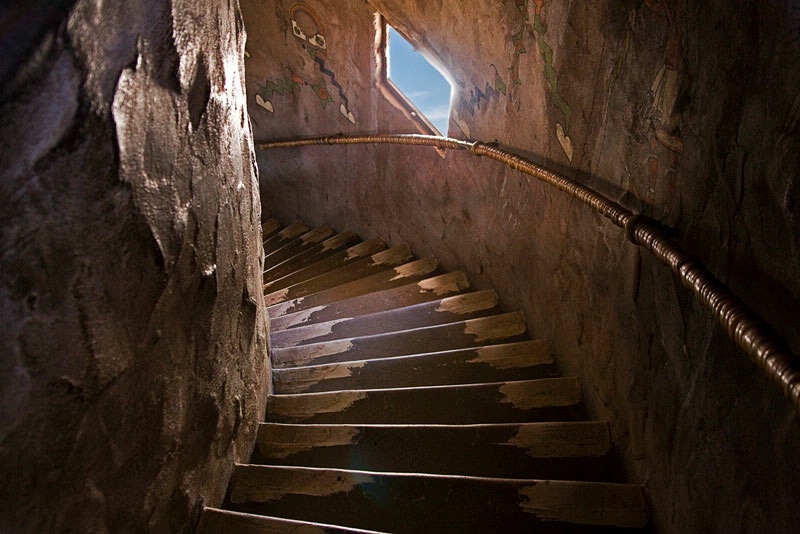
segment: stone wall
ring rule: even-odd
[[[265,321],[260,288],[261,269],[260,206],[251,131],[244,100],[244,27],[237,3],[188,0],[127,2],[79,1],[46,3],[34,1],[1,8],[6,21],[13,20],[15,46],[6,49],[0,116],[0,309],[3,325],[0,341],[0,532],[190,532],[203,504],[220,504],[234,461],[248,460],[257,421],[263,417],[267,378]]]
[[[800,25],[795,2],[688,2],[681,0],[574,2],[515,0],[474,2],[391,0],[337,2],[303,1],[327,39],[327,49],[315,53],[293,35],[292,1],[263,1],[245,18],[250,36],[247,65],[248,101],[257,139],[343,133],[410,132],[410,122],[380,95],[373,55],[372,11],[379,10],[435,61],[447,66],[455,85],[449,135],[495,142],[593,187],[622,204],[675,227],[678,240],[769,321],[800,353],[800,172]],[[661,264],[626,242],[621,231],[577,202],[498,165],[453,152],[442,158],[431,149],[391,147],[313,147],[258,153],[262,191],[274,192],[264,211],[287,220],[299,218],[413,244],[418,255],[434,253],[447,268],[466,267],[477,286],[495,285],[508,308],[523,308],[534,335],[550,338],[563,371],[580,375],[591,412],[612,421],[613,436],[633,480],[645,483],[652,502],[654,527],[663,532],[792,532],[800,530],[792,502],[800,490],[800,420],[780,395]],[[325,103],[308,87],[323,80],[334,95]],[[345,121],[336,111],[344,96],[357,121]],[[343,93],[332,91],[334,73]],[[295,76],[296,85],[276,85]]]

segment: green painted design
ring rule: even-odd
[[[284,79],[277,79],[275,82],[267,80],[264,85],[258,84],[257,94],[264,100],[270,100],[275,93],[282,95],[289,93],[293,93],[300,89],[300,84],[294,79],[298,78],[293,74]]]
[[[542,21],[540,14],[536,13],[534,17],[534,28],[537,33],[537,42],[540,52],[545,64],[544,71],[544,76],[547,81],[551,91],[551,99],[556,106],[562,113],[564,117],[564,132],[568,134],[571,119],[572,111],[571,107],[564,99],[559,90],[558,77],[554,67],[553,56],[554,55],[552,47],[544,40],[544,36],[547,31],[546,27]]]
[[[524,41],[525,31],[528,26],[529,18],[528,12],[529,0],[516,0],[515,5],[519,11],[522,19],[520,29],[510,36],[513,52],[511,62],[507,69],[509,77],[508,85],[502,77],[494,64],[490,65],[495,75],[493,83],[487,82],[482,90],[478,84],[469,91],[469,97],[462,95],[457,107],[462,113],[466,112],[473,116],[481,104],[485,101],[493,100],[497,102],[501,94],[505,96],[519,108],[519,101],[518,92],[522,85],[519,72],[520,56],[528,51]],[[468,129],[463,121],[455,121],[463,131],[469,137]]]
[[[499,93],[501,93],[505,95],[507,90],[506,84],[500,76],[496,72],[495,81],[495,90]]]
[[[328,103],[334,101],[330,94],[323,78],[321,78],[317,84],[310,84],[310,86],[314,91],[314,92],[320,100],[322,107],[325,108]]]

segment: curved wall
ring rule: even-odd
[[[244,3],[248,32],[247,88],[256,139],[343,133],[414,132],[410,122],[380,95],[373,55],[373,11],[379,10],[420,48],[449,69],[456,83],[449,135],[495,142],[588,184],[621,203],[677,228],[679,241],[769,321],[800,353],[800,196],[800,81],[797,12],[792,3],[650,1],[554,2],[547,0],[513,0],[481,2],[382,0],[339,2],[277,1]],[[447,268],[466,267],[475,285],[497,287],[507,308],[523,308],[534,335],[550,338],[563,370],[580,376],[593,414],[612,421],[614,438],[633,479],[645,483],[652,501],[654,525],[662,532],[792,532],[800,530],[792,502],[800,490],[800,418],[663,266],[626,242],[622,232],[575,202],[496,164],[449,152],[444,159],[428,148],[374,147],[314,147],[258,153],[265,212],[288,220],[299,218],[413,244],[417,255],[435,254]],[[293,22],[327,37],[327,49],[316,51],[293,34]],[[343,120],[337,111],[344,98],[356,121]],[[310,89],[323,83],[330,91],[326,102]],[[312,22],[295,5],[317,14]]]
[[[125,2],[58,2],[60,10],[40,10],[42,2],[6,7],[3,16],[16,17],[17,56],[3,65],[20,66],[4,85],[0,110],[0,311],[3,325],[0,337],[0,532],[190,532],[203,504],[220,504],[233,462],[248,460],[256,423],[263,415],[267,379],[265,322],[260,285],[262,270],[258,186],[243,84],[244,29],[237,3],[186,0]]]

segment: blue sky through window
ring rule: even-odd
[[[395,30],[389,26],[389,78],[406,96],[417,108],[443,135],[447,135],[448,127],[451,86],[447,79],[418,52]]]

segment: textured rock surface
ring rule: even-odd
[[[584,182],[623,204],[675,227],[680,241],[760,313],[800,352],[800,217],[798,182],[800,166],[800,55],[798,13],[789,3],[651,1],[553,2],[547,0],[480,2],[385,0],[340,3],[306,0],[306,12],[291,8],[296,2],[277,0],[243,8],[248,29],[248,101],[257,139],[338,133],[410,132],[409,122],[377,92],[373,45],[372,6],[451,71],[456,86],[449,135],[500,143]],[[266,213],[352,229],[412,243],[418,255],[435,254],[446,269],[464,265],[478,286],[497,286],[507,307],[522,307],[535,334],[550,338],[562,368],[581,376],[595,415],[613,420],[613,434],[634,479],[645,483],[653,503],[654,525],[663,532],[792,532],[800,530],[792,502],[800,490],[800,420],[779,394],[662,266],[624,241],[622,232],[574,201],[495,164],[451,152],[443,159],[430,149],[392,147],[313,147],[258,153]],[[328,47],[316,51],[293,34],[293,18],[306,34],[323,33]],[[357,122],[353,124],[336,112],[345,95]],[[325,103],[309,87],[325,82],[332,98]],[[334,90],[332,72],[343,91]],[[316,27],[305,15],[315,13]]]
[[[79,0],[26,20],[39,8],[15,6],[14,16],[31,26],[16,26],[17,45],[2,66],[16,67],[14,81],[4,86],[0,122],[0,310],[3,326],[0,338],[0,532],[190,532],[202,504],[220,504],[233,462],[246,460],[254,441],[255,424],[263,415],[266,380],[265,329],[261,291],[260,203],[243,84],[244,28],[237,3],[191,1],[100,2]]]

